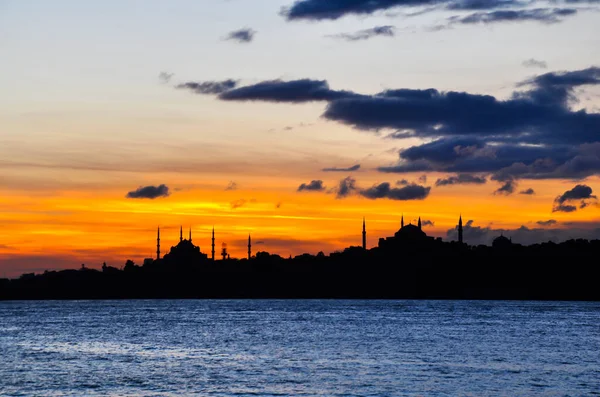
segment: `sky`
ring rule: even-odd
[[[486,244],[501,233],[522,244],[600,237],[600,37],[597,33],[600,5],[596,0],[330,0],[241,0],[105,1],[101,2],[0,0],[0,277],[82,266],[99,268],[103,262],[116,267],[156,255],[156,230],[160,225],[162,254],[178,242],[180,225],[205,254],[210,252],[210,233],[214,226],[218,251],[225,242],[232,257],[245,257],[248,234],[252,235],[253,249],[288,256],[322,251],[327,254],[361,242],[362,219],[366,219],[368,248],[398,230],[402,213],[407,223],[422,219],[426,234],[455,241],[458,216],[463,216],[465,243]]]

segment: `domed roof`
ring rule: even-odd
[[[421,238],[426,237],[426,235],[418,226],[411,224],[409,224],[404,226],[395,233],[395,236],[401,238]]]
[[[512,240],[502,235],[500,235],[493,240],[492,245],[494,247],[504,246],[508,246],[512,245]]]

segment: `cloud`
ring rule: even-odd
[[[296,0],[291,7],[282,9],[281,13],[288,20],[298,20],[302,19],[311,20],[334,20],[350,14],[361,15],[367,15],[379,11],[385,10],[405,4],[419,5],[435,2],[424,0],[410,0],[406,1],[396,0],[354,0],[350,1],[344,0],[331,0],[327,1],[315,0]]]
[[[461,184],[485,184],[486,182],[485,177],[475,175],[465,174],[459,174],[443,179],[438,179],[435,183],[436,186],[441,186]]]
[[[248,43],[252,41],[256,33],[257,32],[252,29],[248,28],[244,28],[242,29],[236,30],[229,33],[225,39],[227,40],[231,40],[236,41],[240,43]]]
[[[519,192],[519,194],[526,195],[534,195],[535,193],[534,189],[530,188],[523,190]]]
[[[349,172],[358,170],[360,168],[360,164],[357,164],[347,168],[336,168],[338,167],[323,168],[322,171],[327,172]]]
[[[288,21],[297,20],[311,20],[315,21],[326,20],[335,20],[348,15],[369,15],[380,11],[384,11],[396,8],[403,7],[407,8],[428,6],[428,9],[409,14],[406,16],[414,16],[433,10],[438,6],[446,4],[448,9],[461,10],[502,8],[510,6],[520,6],[524,4],[522,1],[514,0],[394,0],[329,0],[325,1],[319,0],[297,0],[289,7],[282,9],[281,13]]]
[[[160,82],[165,84],[170,82],[170,81],[174,75],[174,73],[170,73],[163,71],[161,71],[158,76]]]
[[[306,184],[307,183],[302,183],[297,189],[298,192],[303,191],[322,191],[326,188],[325,187],[322,180],[312,180],[310,183]]]
[[[513,193],[515,189],[516,185],[516,184],[514,180],[511,180],[507,181],[493,193],[496,195],[509,195]]]
[[[433,226],[436,224],[433,221],[429,220],[422,220],[422,225],[423,227],[428,226]]]
[[[401,179],[396,182],[396,185],[401,186],[408,185],[409,183],[409,181],[405,179]]]
[[[581,70],[548,72],[517,83],[515,91],[504,100],[490,95],[453,91],[440,91],[434,88],[418,89],[390,89],[374,94],[361,94],[349,91],[331,89],[325,80],[302,79],[289,81],[273,80],[226,90],[218,90],[217,99],[224,100],[298,103],[321,101],[327,103],[322,117],[367,132],[379,134],[383,131],[390,131],[389,137],[393,139],[416,138],[427,141],[400,151],[398,163],[392,165],[379,167],[379,171],[389,173],[422,172],[436,172],[491,175],[498,181],[525,179],[579,179],[600,173],[600,145],[598,133],[600,129],[600,113],[594,113],[585,109],[573,110],[570,106],[576,102],[576,89],[587,86],[600,85],[600,67],[591,67]],[[342,5],[334,2],[331,7]]]
[[[222,100],[239,101],[257,101],[297,103],[317,101],[329,101],[358,95],[348,91],[341,91],[331,90],[327,82],[324,80],[301,79],[289,81],[275,80],[265,81],[252,85],[237,88],[219,93],[218,98]]]
[[[231,202],[230,201],[230,205],[231,209],[236,209],[241,207],[245,205],[248,201],[244,199],[239,199]]]
[[[356,185],[356,180],[349,176],[340,181],[338,185],[338,187],[336,191],[336,197],[339,198],[343,198],[348,196],[352,194],[357,190]]]
[[[597,196],[592,194],[592,188],[586,185],[579,184],[571,189],[556,197],[554,201],[553,212],[573,212],[577,210],[577,206],[572,202],[579,202],[578,204],[580,209],[586,208],[590,203],[590,201],[597,202]]]
[[[573,212],[577,210],[577,207],[572,205],[564,204],[558,204],[553,207],[552,212],[564,212],[568,213]]]
[[[470,245],[491,245],[494,238],[503,235],[511,238],[513,243],[528,245],[551,241],[557,243],[572,239],[581,238],[591,240],[596,239],[600,239],[600,224],[589,224],[584,227],[575,227],[566,229],[542,227],[544,228],[529,228],[525,226],[521,226],[515,229],[495,229],[490,226],[485,227],[475,226],[473,220],[469,220],[463,227],[463,237],[465,242]],[[456,228],[452,228],[447,231],[446,236],[451,240],[458,240],[458,234]]]
[[[518,0],[330,0],[326,1],[320,0],[297,0],[291,6],[282,8],[281,13],[288,21],[301,20],[321,21],[326,20],[335,20],[348,15],[364,16],[397,8],[411,8],[416,10],[402,15],[406,17],[416,16],[441,9],[453,11],[483,11],[490,10],[507,11],[507,13],[488,15],[466,16],[479,21],[484,20],[488,22],[523,20],[536,20],[543,21],[563,16],[560,8],[523,9],[536,1]],[[593,3],[597,0],[566,0],[565,4]]]
[[[390,183],[384,182],[366,189],[360,190],[360,194],[365,197],[371,199],[387,198],[393,200],[421,200],[426,198],[429,194],[431,188],[414,184],[407,185],[400,188],[394,188],[390,186]]]
[[[343,33],[332,35],[328,35],[328,37],[350,41],[355,41],[366,40],[374,37],[381,36],[391,37],[395,36],[395,27],[388,25],[383,26],[378,26],[368,29],[360,30],[356,32],[352,33]]]
[[[178,89],[188,89],[192,91],[197,94],[220,94],[224,92],[232,89],[236,87],[237,81],[230,79],[222,81],[191,82],[188,82],[179,84],[175,87]]]
[[[137,189],[133,191],[128,192],[126,196],[127,198],[138,199],[155,199],[161,197],[166,197],[170,195],[169,188],[164,184],[157,186],[141,186]]]
[[[231,180],[225,189],[227,191],[237,190],[238,186],[236,182],[232,181]]]
[[[424,174],[422,175],[418,178],[418,181],[421,183],[426,183],[427,181],[427,176],[428,175]]]
[[[542,221],[537,221],[536,223],[541,226],[552,226],[558,223],[557,222],[557,221],[553,219],[548,219],[550,220]]]
[[[537,60],[533,58],[530,58],[530,59],[523,61],[522,64],[524,67],[531,68],[539,68],[546,69],[547,67],[547,62],[546,62],[542,60]]]
[[[564,17],[575,15],[578,10],[571,8],[538,8],[534,9],[508,10],[497,10],[486,12],[477,12],[464,16],[453,16],[448,19],[448,25],[459,24],[475,24],[480,23],[487,24],[503,22],[513,22],[534,21],[548,24],[560,22]]]

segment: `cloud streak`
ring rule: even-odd
[[[498,10],[486,12],[477,12],[464,16],[453,16],[448,19],[449,25],[458,24],[490,24],[504,22],[524,22],[531,21],[549,24],[559,22],[565,18],[576,14],[578,10],[571,8],[539,8],[535,9],[509,10]]]
[[[332,35],[328,35],[327,37],[353,42],[354,41],[360,41],[370,39],[378,36],[391,37],[395,37],[395,30],[394,26],[385,25],[383,26],[378,26],[368,29],[360,30],[356,32],[350,33],[343,33]]]
[[[486,182],[485,177],[475,175],[467,174],[457,174],[457,175],[442,179],[438,179],[435,183],[436,186],[443,186],[461,184],[485,184]]]
[[[323,172],[349,172],[356,171],[360,169],[360,164],[357,164],[350,167],[344,168],[333,167],[325,168],[322,169]]]

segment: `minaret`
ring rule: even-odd
[[[215,238],[214,227],[213,225],[212,234],[212,246],[211,257],[214,262],[215,259]]]
[[[401,228],[405,227],[404,226],[404,218],[402,213],[401,222]]]
[[[158,227],[157,232],[157,247],[156,256],[157,260],[160,259],[160,227]]]
[[[248,260],[252,259],[251,258],[251,237],[249,233],[248,240]]]
[[[192,233],[191,228],[190,226],[189,233],[189,241],[192,242]]]
[[[182,235],[183,237],[182,230],[182,226],[180,226],[180,243],[183,239]]]
[[[366,230],[365,219],[363,216],[363,221],[362,238],[362,246],[366,251]]]
[[[459,243],[463,244],[463,230],[462,219],[462,215],[459,216],[458,229],[458,239]]]
[[[418,221],[418,229],[421,230],[422,228],[421,219],[419,216]]]

